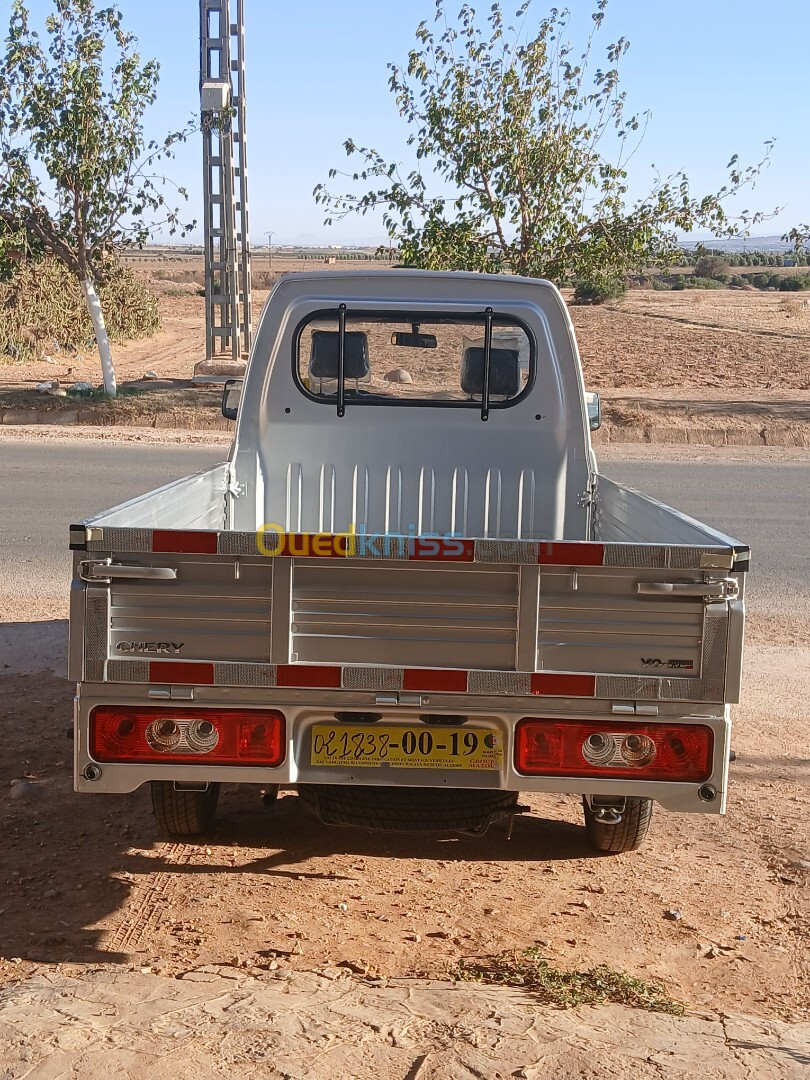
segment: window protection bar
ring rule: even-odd
[[[343,418],[345,414],[345,388],[344,384],[345,362],[346,305],[346,303],[341,303],[338,312],[339,336],[338,369],[337,408],[337,418]]]
[[[489,306],[485,312],[485,320],[484,363],[482,383],[482,397],[481,420],[485,422],[489,417],[489,389],[492,340],[493,309]]]

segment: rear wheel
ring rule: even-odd
[[[220,791],[220,784],[216,783],[209,784],[205,790],[178,790],[172,782],[152,781],[151,788],[153,811],[158,825],[162,832],[175,837],[187,837],[200,835],[208,830],[213,822]]]
[[[583,799],[586,832],[589,845],[597,851],[612,854],[635,850],[640,847],[648,832],[653,810],[653,799],[639,797],[628,797],[619,822],[601,820],[598,813],[592,809],[587,800]]]

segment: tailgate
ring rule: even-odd
[[[71,678],[96,682],[196,684],[393,691],[423,690],[492,695],[552,694],[630,700],[678,700],[719,703],[738,700],[742,651],[744,571],[748,554],[733,542],[712,544],[550,543],[514,540],[397,540],[394,547],[348,554],[346,536],[286,537],[273,557],[259,555],[255,533],[104,528],[90,528],[76,557],[71,629]]]

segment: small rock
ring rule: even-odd
[[[143,374],[142,378],[145,380],[154,380],[159,377],[157,373],[152,370],[148,370]]]
[[[703,954],[705,958],[715,958],[720,955],[720,951],[713,946],[709,946],[709,947]]]
[[[67,392],[65,389],[58,386],[55,387],[45,392],[50,396],[59,397],[67,397]]]
[[[17,801],[29,802],[33,802],[42,798],[44,793],[39,787],[31,783],[25,779],[13,779],[10,783],[11,789],[10,798]]]
[[[40,383],[36,386],[36,390],[38,393],[45,394],[49,393],[56,386],[59,384],[50,381]]]
[[[49,899],[57,897],[57,891],[53,889],[49,889],[43,892],[43,899]]]
[[[677,921],[682,920],[683,916],[682,912],[678,909],[674,908],[664,910],[664,918],[665,918],[671,921]]]
[[[788,875],[780,875],[779,878],[780,882],[787,884],[798,884],[798,878]]]
[[[337,903],[337,909],[343,912],[348,912],[348,904],[344,902]]]
[[[385,376],[386,381],[397,384],[413,384],[413,379],[410,373],[405,369],[399,368],[401,369],[395,369],[387,373]]]
[[[591,903],[587,898],[583,898],[572,902],[573,905],[584,908],[590,908]]]

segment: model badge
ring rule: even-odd
[[[172,655],[179,655],[185,643],[161,642],[123,641],[114,646],[118,653],[131,654]]]
[[[684,659],[670,659],[666,660],[659,658],[641,658],[641,663],[643,667],[663,668],[686,670],[691,670],[695,667],[693,661]]]

